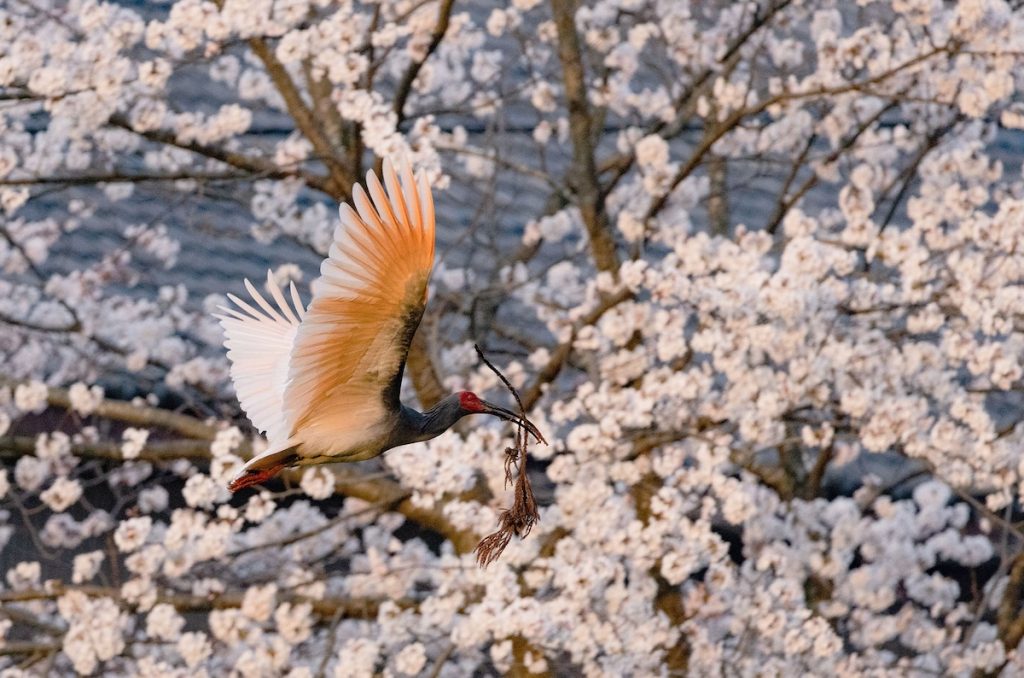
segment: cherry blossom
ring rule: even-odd
[[[351,1],[114,3],[37,1],[0,8],[0,542],[9,563],[1,589],[4,675],[285,676],[441,675],[1014,675],[1024,672],[1020,503],[1023,490],[1024,190],[1019,157],[1024,10],[1004,0],[702,3],[680,0]],[[507,425],[471,419],[439,439],[395,449],[376,461],[288,470],[281,481],[231,497],[224,483],[265,442],[245,419],[232,392],[215,312],[243,275],[295,283],[304,303],[352,185],[385,157],[404,157],[429,177],[438,206],[438,254],[426,313],[411,348],[402,400],[426,406],[454,389],[508,397],[494,375],[476,364],[476,343],[501,367],[552,444],[529,449],[542,520],[484,571],[471,552],[510,501],[504,473]]]

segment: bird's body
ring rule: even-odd
[[[423,175],[417,180],[406,166],[400,179],[389,162],[384,163],[384,185],[373,173],[367,174],[367,191],[356,185],[353,191],[354,208],[344,204],[328,257],[322,264],[308,309],[303,306],[293,283],[290,288],[291,304],[268,273],[269,302],[248,280],[245,284],[256,306],[229,294],[237,309],[227,307],[219,317],[225,331],[232,376],[241,405],[256,428],[266,433],[269,448],[249,461],[230,486],[233,491],[265,480],[288,466],[371,459],[389,448],[434,438],[467,414],[487,413],[519,422],[519,416],[483,401],[470,392],[455,393],[423,413],[400,404],[399,391],[409,347],[424,310],[434,255],[434,209],[429,187]]]

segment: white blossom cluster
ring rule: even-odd
[[[456,0],[190,0],[126,7],[111,2],[33,0],[0,7],[0,528],[6,570],[0,578],[0,675],[222,676],[705,675],[1016,675],[1024,673],[1024,543],[1019,510],[1024,485],[1024,185],[1018,130],[1024,127],[1024,9],[1003,0],[755,0],[715,3],[680,0]],[[439,256],[423,331],[437,384],[504,399],[498,378],[477,366],[472,343],[481,342],[521,393],[552,445],[529,448],[542,520],[484,571],[471,551],[511,501],[505,478],[508,425],[475,416],[434,440],[391,450],[377,463],[309,467],[232,498],[225,484],[264,442],[251,433],[231,393],[215,312],[245,257],[189,250],[197,235],[273,259],[275,279],[305,288],[333,237],[336,204],[379,157],[404,155],[430,178],[438,205]],[[430,391],[410,363],[409,401]]]

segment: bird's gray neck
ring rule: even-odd
[[[396,430],[391,446],[395,446],[432,439],[447,430],[459,420],[465,413],[462,409],[457,393],[443,399],[434,406],[423,412],[402,405],[399,414],[399,425]]]

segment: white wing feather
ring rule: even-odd
[[[229,293],[229,298],[240,310],[222,307],[223,314],[216,315],[225,331],[231,375],[240,404],[255,427],[265,433],[272,449],[288,438],[289,432],[284,413],[283,397],[288,376],[289,362],[297,331],[305,312],[294,284],[291,285],[292,309],[268,270],[267,286],[274,304],[269,303],[247,279],[245,285],[258,308]]]

